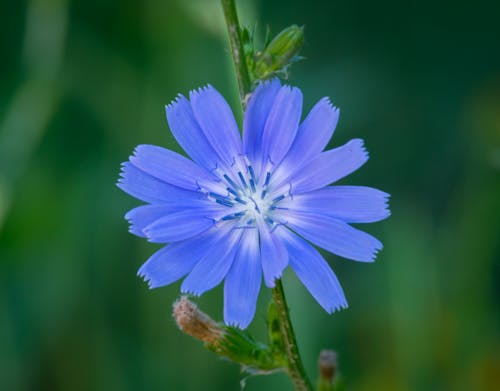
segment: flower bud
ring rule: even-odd
[[[304,38],[304,28],[296,25],[292,25],[283,30],[268,44],[262,52],[256,54],[255,69],[255,75],[257,79],[265,79],[276,73],[282,72],[286,72],[286,68],[293,62],[299,59],[298,54],[303,46]]]
[[[218,355],[240,364],[246,370],[254,373],[259,372],[264,373],[285,367],[285,362],[280,352],[273,352],[268,346],[255,341],[250,335],[241,330],[216,322],[206,314],[197,308],[195,303],[189,300],[185,295],[173,304],[173,315],[180,330],[189,335],[203,342],[205,347]]]
[[[330,350],[322,350],[319,355],[318,364],[321,378],[327,380],[331,382],[334,378],[336,374],[337,366],[337,355],[334,351]]]
[[[319,355],[318,364],[320,375],[318,380],[318,384],[317,391],[344,391],[345,389],[344,383],[338,371],[337,354],[332,350],[322,350]]]
[[[186,296],[182,296],[179,300],[174,303],[173,310],[173,314],[179,328],[185,333],[210,345],[217,345],[223,336],[224,333],[221,327],[212,319],[207,315],[198,309],[195,303],[191,302]]]

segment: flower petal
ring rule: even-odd
[[[347,308],[348,305],[342,288],[336,276],[328,264],[317,250],[304,240],[284,228],[283,231],[287,231],[283,235],[286,246],[290,255],[290,265],[302,283],[321,306],[329,313],[339,310],[341,308]]]
[[[145,281],[149,281],[149,287],[152,289],[170,284],[178,280],[191,271],[196,264],[205,254],[213,244],[214,240],[218,238],[214,231],[210,230],[202,234],[190,239],[168,245],[164,247],[151,256],[142,266],[137,273],[143,277]]]
[[[194,236],[206,230],[214,225],[215,221],[214,217],[216,210],[205,208],[194,208],[172,213],[157,220],[143,229],[150,242],[159,243],[163,243],[174,242],[184,240]]]
[[[146,234],[143,232],[144,228],[151,224],[155,221],[173,212],[176,209],[171,205],[159,204],[161,205],[143,205],[135,208],[129,211],[124,217],[130,222],[129,232],[141,237],[146,237]]]
[[[262,136],[262,160],[265,165],[269,159],[275,165],[279,164],[291,146],[297,132],[302,110],[302,92],[297,88],[292,88],[288,86],[283,86],[277,94],[265,125]]]
[[[390,216],[390,212],[388,208],[388,194],[373,188],[361,186],[330,186],[310,192],[301,194],[297,194],[284,200],[279,206],[293,210],[323,214],[336,218],[348,223],[368,223],[382,220]]]
[[[295,194],[312,191],[328,185],[350,174],[362,166],[368,159],[368,155],[363,146],[363,141],[359,139],[354,139],[340,147],[322,153],[308,163],[302,166],[298,172],[288,179],[292,184],[292,192]]]
[[[224,320],[226,324],[244,329],[248,326],[255,314],[257,300],[261,284],[262,273],[258,243],[258,231],[255,229],[248,229],[242,235],[237,255],[225,280],[224,289]]]
[[[175,101],[165,107],[167,119],[172,133],[179,144],[190,157],[196,162],[210,171],[216,168],[218,164],[218,157],[213,148],[201,129],[194,115],[190,102],[184,96],[179,95]]]
[[[313,107],[304,121],[300,125],[294,141],[283,163],[293,167],[312,158],[321,152],[325,148],[332,136],[339,118],[339,110],[332,105],[328,98],[323,98]]]
[[[196,200],[202,197],[200,193],[184,189],[164,182],[146,173],[133,165],[129,162],[122,163],[122,168],[117,186],[127,193],[140,200],[153,203],[166,202],[182,199]]]
[[[342,221],[328,216],[324,216],[311,213],[304,213],[289,210],[282,211],[282,215],[287,219],[287,225],[299,234],[314,244],[326,250],[338,255],[352,260],[364,262],[370,262],[374,261],[377,252],[383,248],[382,243],[372,236],[364,232],[354,228]]]
[[[273,80],[260,83],[253,93],[249,101],[245,112],[243,126],[243,139],[244,151],[254,166],[254,169],[258,175],[260,172],[262,141],[263,131],[274,101],[280,89],[280,82],[278,78]]]
[[[271,232],[267,224],[265,223],[259,225],[260,241],[262,266],[265,283],[268,287],[273,288],[275,285],[275,280],[280,278],[284,269],[285,269],[288,264],[288,254],[286,249],[279,236],[276,232]]]
[[[242,144],[236,121],[230,107],[223,97],[212,86],[208,86],[199,90],[190,92],[190,99],[195,117],[206,137],[223,162],[231,166],[236,158],[242,154]]]
[[[238,242],[241,236],[241,230],[233,230],[228,233],[228,229],[221,229],[218,235],[219,237],[217,241],[193,269],[181,286],[181,291],[185,293],[190,293],[196,295],[200,295],[218,285],[224,278],[227,274],[233,262],[238,246]]]
[[[134,155],[130,157],[130,161],[133,165],[152,176],[172,185],[191,190],[198,190],[200,186],[199,182],[210,183],[218,180],[213,175],[190,160],[179,154],[170,150],[160,147],[152,145],[140,145],[134,150]]]

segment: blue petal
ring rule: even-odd
[[[234,159],[238,157],[242,154],[242,144],[237,124],[230,107],[223,97],[210,85],[202,89],[190,92],[190,99],[195,117],[206,137],[223,162],[230,166],[234,163]]]
[[[133,165],[152,176],[172,185],[191,190],[199,190],[199,182],[214,182],[218,179],[207,171],[190,160],[179,154],[164,148],[152,145],[140,145],[134,150],[134,155],[130,157],[130,161]]]
[[[302,283],[321,306],[329,313],[331,313],[342,308],[347,308],[347,302],[342,288],[336,276],[322,256],[315,248],[299,237],[285,229],[284,230],[283,237],[290,256],[290,265]]]
[[[297,88],[292,88],[288,86],[283,86],[278,93],[275,100],[266,122],[262,137],[262,161],[266,164],[269,158],[274,165],[279,164],[291,146],[297,132],[302,110],[302,92]]]
[[[233,230],[229,232],[225,229],[221,228],[218,234],[218,240],[198,263],[184,281],[181,287],[181,291],[185,293],[190,293],[196,295],[200,295],[218,285],[224,278],[227,274],[233,262],[238,245],[238,242],[241,236],[241,230]]]
[[[171,213],[176,209],[171,205],[159,204],[161,205],[143,205],[135,208],[129,211],[125,216],[125,217],[130,223],[129,231],[134,234],[141,237],[146,237],[146,234],[143,232],[144,228],[151,224],[155,221]]]
[[[340,147],[322,153],[305,165],[294,175],[290,179],[292,186],[292,191],[294,194],[312,191],[328,185],[350,174],[362,166],[368,159],[368,155],[363,146],[363,141],[359,139],[354,139]]]
[[[175,242],[187,239],[196,235],[204,231],[213,226],[215,222],[214,217],[215,211],[207,208],[196,208],[194,209],[189,209],[173,213],[163,217],[144,228],[143,230],[150,242],[161,243]]]
[[[279,206],[299,211],[312,212],[319,214],[324,214],[341,220],[348,223],[368,223],[382,220],[390,216],[390,212],[388,208],[388,194],[374,188],[359,186],[332,186],[301,194],[297,194],[284,200]]]
[[[265,283],[268,287],[273,288],[275,285],[275,280],[280,278],[284,269],[285,269],[288,264],[288,254],[286,249],[276,232],[271,232],[266,223],[259,225],[261,253],[262,266]]]
[[[179,144],[190,157],[196,162],[210,171],[216,168],[218,164],[218,157],[214,150],[201,129],[195,117],[190,103],[184,96],[179,95],[177,99],[169,105],[165,107],[167,119],[172,133]]]
[[[370,262],[374,261],[377,252],[383,248],[382,243],[372,236],[364,232],[350,226],[346,223],[340,220],[327,216],[310,213],[302,213],[289,210],[281,212],[287,220],[287,225],[299,234],[314,244],[328,251],[348,259],[364,262]]]
[[[231,268],[225,280],[224,289],[224,320],[226,324],[244,329],[248,326],[255,314],[257,300],[261,284],[262,274],[262,268],[260,258],[258,242],[258,233],[256,229],[248,229],[242,234],[238,252]]]
[[[156,203],[169,202],[182,199],[191,200],[198,200],[202,196],[200,193],[180,188],[166,183],[148,174],[134,166],[129,162],[122,163],[121,177],[118,182],[118,187],[134,197],[146,202]]]
[[[280,83],[278,78],[267,82],[262,82],[253,93],[248,103],[245,113],[243,125],[243,139],[244,151],[254,166],[258,163],[260,167],[261,160],[262,138],[265,125],[277,94],[280,89]],[[258,167],[253,167],[257,174],[261,171]]]
[[[296,137],[287,155],[284,160],[283,164],[295,166],[297,162],[305,162],[316,156],[325,148],[332,136],[339,118],[339,110],[332,106],[328,98],[323,98],[313,107],[306,118],[299,127]]]
[[[150,288],[156,288],[170,284],[178,280],[190,272],[199,260],[203,257],[213,244],[214,240],[218,238],[213,230],[209,230],[202,234],[190,239],[165,246],[146,261],[139,270],[138,274],[148,281]]]

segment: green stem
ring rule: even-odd
[[[223,8],[229,36],[232,55],[235,66],[238,82],[241,101],[244,107],[246,95],[251,92],[251,83],[245,57],[241,35],[241,31],[236,8],[234,0],[220,0]]]
[[[312,386],[306,374],[298,349],[286,302],[281,280],[277,280],[275,288],[271,291],[276,306],[280,329],[283,341],[287,364],[285,368],[293,383],[297,391],[313,391]],[[246,98],[251,91],[251,82],[246,62],[241,36],[241,32],[234,0],[221,0],[229,35],[232,55],[235,66],[241,100],[244,107]]]
[[[287,305],[281,280],[277,279],[275,287],[272,290],[272,296],[276,306],[285,351],[287,358],[287,371],[297,391],[312,391],[313,389],[311,384],[306,374],[299,352],[289,314],[289,310]]]

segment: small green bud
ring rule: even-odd
[[[296,25],[292,25],[283,30],[265,47],[263,51],[256,54],[255,69],[255,75],[257,79],[265,79],[277,73],[286,72],[288,66],[292,63],[301,58],[298,55],[303,46],[304,38],[304,28]]]

